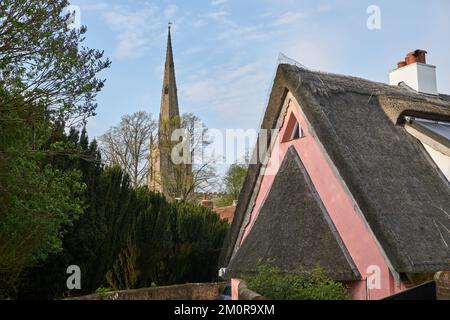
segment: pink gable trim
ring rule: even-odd
[[[314,137],[308,123],[301,113],[298,104],[290,99],[285,116],[285,120],[278,136],[279,140],[274,147],[266,170],[262,179],[260,187],[251,215],[250,220],[243,233],[241,244],[246,238],[254,224],[271,187],[279,167],[289,147],[294,146],[306,168],[316,189],[322,200],[345,245],[364,280],[351,285],[350,291],[355,299],[366,299],[366,277],[371,286],[368,292],[370,299],[379,299],[402,291],[406,288],[403,283],[398,287],[389,269],[388,264],[379,246],[353,201],[352,197],[346,190],[341,179],[335,172],[320,144]],[[287,121],[293,116],[299,122],[303,131],[303,137],[292,141],[280,142],[285,135],[287,130],[292,130],[292,121]],[[379,278],[372,273],[379,273]]]

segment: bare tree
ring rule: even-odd
[[[198,117],[191,113],[184,113],[181,118],[175,119],[171,119],[171,124],[162,124],[172,128],[178,128],[185,129],[186,134],[185,141],[189,150],[190,156],[188,157],[190,161],[186,163],[174,163],[172,158],[170,165],[162,166],[166,170],[161,170],[161,177],[164,181],[165,194],[173,198],[179,198],[183,200],[192,200],[197,192],[210,192],[214,187],[217,179],[216,166],[216,161],[206,153],[207,148],[213,141],[208,135],[208,129],[201,121]],[[181,141],[172,141],[166,138],[159,142],[159,147],[163,154],[172,154],[172,151]]]
[[[189,142],[192,162],[192,174],[193,178],[189,185],[187,185],[185,191],[186,195],[192,194],[195,192],[209,192],[216,187],[217,180],[216,159],[208,154],[208,147],[214,142],[208,133],[208,128],[203,123],[200,118],[191,113],[186,113],[182,115],[181,123],[182,121],[182,128],[186,129],[190,140]]]
[[[130,177],[134,188],[144,185],[147,181],[147,176],[149,168],[148,160],[148,156],[151,149],[156,140],[157,124],[150,113],[140,111],[129,115],[123,116],[119,124],[111,128],[103,135],[99,138],[103,155],[106,161],[110,165],[119,165]]]

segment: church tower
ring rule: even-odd
[[[178,166],[173,164],[171,157],[172,148],[175,144],[171,140],[172,132],[181,127],[181,121],[179,111],[173,52],[172,47],[171,28],[169,23],[165,66],[160,109],[158,135],[157,144],[151,141],[152,147],[149,161],[148,188],[152,191],[161,193],[170,198],[183,198],[184,196],[182,188],[187,182],[191,183],[192,165]],[[189,177],[186,181],[186,176]]]

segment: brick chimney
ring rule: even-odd
[[[419,93],[434,95],[438,95],[436,75],[436,67],[426,63],[426,57],[427,51],[419,49],[408,53],[403,61],[397,63],[397,69],[390,72],[390,84],[396,86],[403,82],[404,83]]]
[[[201,205],[207,208],[212,209],[214,208],[214,203],[213,201],[208,199],[208,195],[206,193],[204,194],[204,198],[201,202]]]

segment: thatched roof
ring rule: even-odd
[[[227,276],[239,278],[241,274],[255,272],[259,264],[267,264],[276,266],[285,272],[307,274],[315,267],[319,265],[326,270],[329,276],[337,280],[347,281],[361,279],[358,271],[346,249],[310,179],[295,149],[291,147],[288,151],[275,178],[272,188],[249,235],[227,268]]]
[[[450,95],[430,96],[419,94],[405,87],[395,87],[358,78],[312,71],[292,65],[282,64],[278,68],[270,98],[261,128],[266,129],[275,128],[287,92],[291,92],[301,105],[304,113],[357,203],[371,229],[397,272],[419,273],[450,269],[450,185],[443,178],[419,142],[407,133],[401,124],[405,114],[435,120],[450,121]],[[260,164],[250,166],[239,200],[233,223],[225,242],[221,257],[221,266],[226,266],[235,252],[235,248],[260,171]]]

